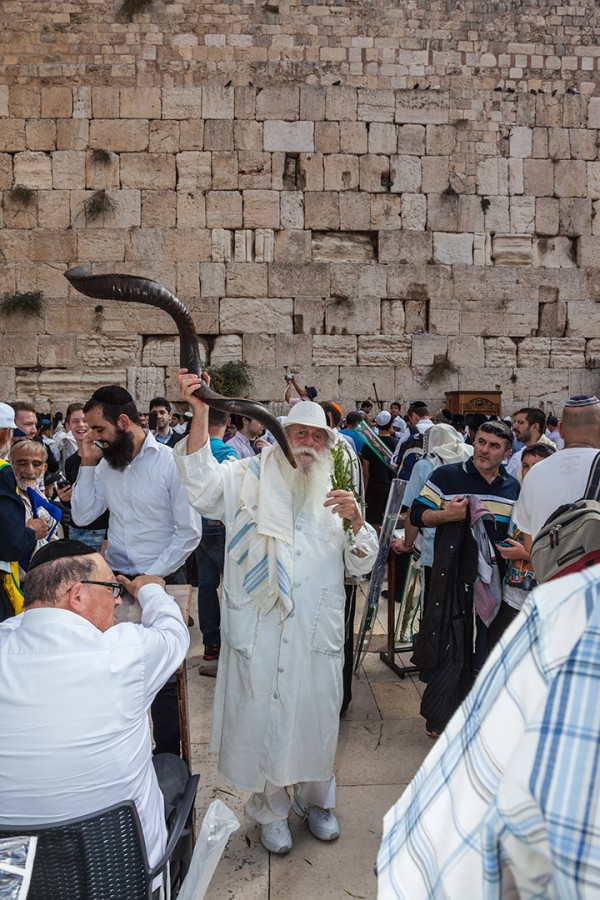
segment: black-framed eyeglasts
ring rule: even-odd
[[[123,585],[117,582],[98,581],[92,580],[82,580],[81,583],[84,584],[88,584],[97,585],[109,588],[112,590],[114,600],[120,598],[125,590]]]

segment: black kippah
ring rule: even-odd
[[[115,406],[121,406],[134,400],[127,390],[117,385],[108,385],[95,391],[91,399],[100,403]]]
[[[63,539],[50,542],[38,550],[33,556],[29,564],[27,571],[29,572],[43,564],[62,558],[91,555],[97,552],[92,547],[78,540]]]

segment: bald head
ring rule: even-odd
[[[565,447],[574,444],[585,444],[600,449],[600,402],[591,405],[581,406],[565,406],[559,426],[559,431],[565,442]]]

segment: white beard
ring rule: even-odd
[[[279,445],[275,445],[272,450],[280,467],[285,473],[292,497],[294,519],[305,506],[314,505],[322,506],[326,499],[326,494],[331,489],[330,479],[333,462],[328,446],[319,452],[311,448],[296,449],[292,451],[299,463],[298,469],[291,469]]]

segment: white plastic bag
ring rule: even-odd
[[[229,835],[240,827],[238,819],[221,800],[217,799],[210,804],[204,818],[198,839],[194,848],[189,870],[185,878],[178,896],[178,900],[203,900],[212,877],[225,848]]]
[[[0,900],[25,900],[28,893],[37,843],[37,836],[19,836],[0,839]]]

